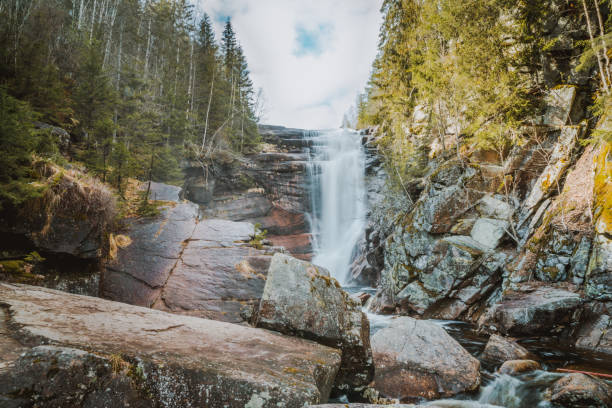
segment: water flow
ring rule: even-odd
[[[365,228],[366,210],[365,200],[366,196],[365,183],[365,157],[359,133],[344,129],[323,131],[312,137],[310,178],[311,184],[312,210],[311,221],[314,240],[314,263],[324,267],[342,284],[346,283],[353,251]]]

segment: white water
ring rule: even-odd
[[[338,130],[322,131],[312,138],[310,179],[311,183],[312,210],[311,219],[314,242],[314,255],[313,263],[325,267],[342,284],[346,283],[353,251],[364,230],[366,221],[365,159],[365,155],[359,134],[351,130],[339,129]]]

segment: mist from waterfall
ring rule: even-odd
[[[345,129],[318,132],[312,139],[310,165],[311,209],[311,225],[314,243],[314,263],[328,269],[333,277],[343,284],[347,282],[352,255],[355,248],[364,231],[366,220],[365,155],[360,136],[357,132]]]

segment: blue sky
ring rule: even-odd
[[[262,122],[302,128],[329,128],[339,126],[343,115],[354,102],[357,94],[367,83],[372,62],[375,57],[381,18],[379,11],[382,0],[195,0],[199,9],[209,13],[215,23],[218,36],[227,16],[231,17],[239,40],[244,49],[255,86],[263,88],[265,99],[265,114]]]

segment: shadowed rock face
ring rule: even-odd
[[[0,401],[19,402],[36,400],[52,407],[94,407],[108,400],[112,406],[163,406],[168,407],[213,406],[243,407],[247,406],[270,407],[282,406],[297,407],[326,401],[340,363],[339,351],[302,339],[286,337],[263,330],[221,322],[177,315],[104,300],[22,285],[0,284],[0,304],[7,312],[7,327],[0,332],[0,346],[17,341],[27,352],[6,362],[0,372]],[[36,347],[43,344],[52,344],[58,347]],[[113,376],[110,369],[119,375]]]
[[[375,379],[375,388],[386,397],[407,401],[419,398],[435,399],[454,395],[460,393],[476,390],[480,384],[479,361],[474,358],[453,339],[444,329],[432,322],[418,320],[408,317],[399,317],[394,319],[390,326],[377,332],[372,338],[372,348],[376,370]]]
[[[342,361],[340,370],[336,379],[336,387],[346,393],[358,388],[367,386],[373,377],[373,368],[370,344],[369,322],[357,303],[345,293],[325,269],[283,254],[275,254],[272,259],[263,295],[255,320],[257,326],[313,340],[328,346],[342,349]]]

